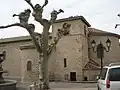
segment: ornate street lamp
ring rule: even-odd
[[[91,43],[93,51],[94,51],[95,46],[96,48],[96,43],[94,39]]]
[[[97,57],[101,59],[101,70],[103,67],[103,61],[104,55],[104,51],[109,52],[111,46],[111,42],[108,38],[106,42],[107,49],[100,41],[100,44],[96,45],[96,43],[94,39],[91,43],[93,52],[96,53],[97,51]],[[96,51],[95,49],[96,47]]]
[[[109,39],[106,41],[106,45],[108,49],[108,53],[109,52],[111,45],[111,41]]]

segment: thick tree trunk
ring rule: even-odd
[[[44,85],[43,84],[44,88],[45,89],[49,89],[50,88],[49,85],[49,78],[48,65],[48,57],[47,53],[48,45],[48,34],[50,26],[51,25],[46,25],[45,27],[44,25],[43,32],[43,64],[42,62],[43,67],[42,65],[43,71],[43,81],[44,79],[43,83]]]

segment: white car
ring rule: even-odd
[[[120,63],[112,63],[108,66],[103,67],[102,71],[101,72],[99,79],[98,77],[97,86],[98,90],[120,90]]]

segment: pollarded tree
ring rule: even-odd
[[[40,56],[40,60],[42,55],[43,55],[42,66],[41,71],[42,69],[42,80],[40,77],[40,81],[41,79],[43,83],[43,87],[44,89],[49,88],[49,84],[48,71],[48,55],[50,55],[50,53],[51,53],[53,49],[56,45],[61,37],[64,35],[65,35],[66,30],[71,27],[70,26],[69,23],[66,28],[62,27],[64,28],[58,30],[57,37],[55,38],[53,38],[53,43],[52,43],[48,45],[48,34],[50,27],[55,21],[57,19],[57,15],[64,12],[62,9],[59,9],[59,11],[53,10],[51,13],[51,19],[49,20],[42,18],[43,8],[48,4],[48,0],[45,0],[45,4],[44,2],[43,6],[41,6],[38,4],[37,3],[34,7],[30,0],[25,0],[32,8],[33,9],[33,13],[32,14],[35,20],[40,23],[43,27],[43,35],[42,33],[43,39],[42,37],[43,41],[42,39],[43,43],[41,44],[40,45],[36,38],[36,35],[34,31],[35,31],[35,25],[30,23],[29,25],[28,21],[31,13],[31,10],[29,9],[24,10],[24,12],[21,12],[21,13],[17,15],[18,14],[14,14],[13,17],[18,16],[20,21],[19,23],[15,23],[10,25],[4,26],[0,26],[0,29],[8,28],[14,26],[18,26],[26,29],[29,33],[32,39],[37,51],[38,51],[38,52]],[[65,33],[64,31],[65,29]]]
[[[50,27],[55,21],[57,19],[57,15],[64,12],[62,9],[59,9],[59,11],[53,10],[51,13],[51,19],[49,20],[42,18],[43,10],[44,7],[48,4],[48,0],[45,0],[45,3],[41,6],[38,4],[37,3],[34,7],[33,4],[32,5],[31,0],[25,0],[31,7],[33,9],[33,13],[32,14],[35,20],[40,23],[43,27],[43,45],[42,43],[43,47],[42,51],[43,55],[42,67],[42,71],[43,69],[42,74],[43,72],[42,77],[44,81],[43,80],[44,84],[43,82],[45,88],[49,88],[48,81],[49,83],[48,68],[48,57],[47,53],[48,47],[48,34]]]

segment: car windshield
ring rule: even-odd
[[[109,80],[112,81],[120,81],[120,68],[112,68],[111,70],[110,68],[109,75]]]
[[[100,79],[105,80],[106,75],[107,71],[107,68],[103,68],[100,74]]]

